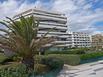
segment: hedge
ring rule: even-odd
[[[101,57],[103,56],[103,52],[96,52],[92,53],[84,54],[80,55],[80,59],[83,60],[91,59]]]
[[[53,58],[62,60],[65,64],[74,65],[78,65],[80,63],[80,59],[79,55],[74,55],[62,54],[50,54],[48,55],[43,56],[40,58],[44,57],[49,58]]]
[[[87,49],[81,48],[76,48],[78,49],[73,49],[60,51],[46,51],[46,54],[85,54],[85,51],[87,51]]]

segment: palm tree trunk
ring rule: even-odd
[[[22,62],[26,67],[27,72],[32,72],[34,69],[34,58],[31,56],[27,57],[23,57]]]

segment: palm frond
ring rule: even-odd
[[[0,29],[1,32],[5,32],[7,34],[5,35],[0,34],[0,38],[1,37],[3,41],[0,41],[0,47],[5,48],[3,49],[8,49],[15,52],[19,54],[22,54],[22,56],[35,55],[39,49],[43,47],[49,43],[53,42],[54,40],[54,38],[50,37],[46,38],[46,35],[51,31],[53,30],[51,29],[46,33],[39,38],[37,36],[38,31],[39,21],[36,20],[34,16],[32,16],[25,18],[24,16],[20,16],[19,19],[21,20],[17,21],[16,19],[16,21],[8,17],[5,17],[10,20],[8,21],[0,22],[1,24],[5,25],[8,29],[9,30],[4,29]]]

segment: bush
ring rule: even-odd
[[[6,56],[2,53],[0,53],[0,64],[6,64],[8,62],[12,62],[13,61],[12,57],[8,57]]]
[[[47,65],[41,64],[36,64],[34,67],[35,70],[31,73],[27,73],[26,70],[26,69],[25,65],[18,63],[14,63],[9,65],[4,65],[0,66],[0,77],[52,77],[50,76],[56,77],[59,72],[61,69],[56,68],[56,69],[49,70],[49,67]],[[53,69],[55,67],[53,63],[52,62],[53,65]],[[50,66],[52,66],[51,63]]]
[[[24,65],[20,64],[19,65],[17,64],[13,64],[11,65],[7,65],[0,67],[0,77],[28,77],[28,74],[26,72],[26,67]]]
[[[71,52],[69,51],[46,51],[46,54],[69,54]]]
[[[80,62],[80,57],[77,55],[72,55],[60,54],[51,54],[44,56],[48,59],[45,61],[49,61],[46,63],[49,63],[58,59],[59,60],[61,60],[62,63],[62,60],[65,64],[74,65],[78,65]],[[50,60],[53,58],[54,58],[54,60]],[[61,61],[57,62],[59,63]],[[43,60],[42,59],[42,61],[43,61]]]
[[[63,67],[64,63],[63,61],[54,57],[48,56],[42,56],[41,63],[47,65],[49,68],[50,69],[48,73],[47,71],[47,73],[42,76],[44,77],[57,77],[58,74]]]
[[[0,47],[0,53],[3,53],[3,51]]]
[[[46,54],[85,54],[85,50],[86,51],[88,50],[84,48],[76,48],[78,49],[73,49],[60,51],[46,51]]]
[[[80,49],[71,49],[69,53],[72,54],[85,54],[85,50],[81,48],[82,49],[78,48]]]
[[[0,64],[3,64],[6,59],[9,59],[2,53],[0,53]]]
[[[42,58],[41,63],[46,65],[50,67],[51,70],[62,68],[64,64],[63,61],[54,57],[49,56],[45,56],[47,57]]]
[[[81,60],[85,60],[90,59],[101,57],[103,56],[103,52],[96,52],[92,53],[84,54],[80,55]]]
[[[34,69],[36,74],[44,74],[48,72],[49,71],[49,67],[47,65],[41,64],[35,64]]]
[[[15,55],[11,57],[12,60],[16,62],[20,62],[22,59],[23,58],[17,55]]]

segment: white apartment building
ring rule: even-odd
[[[65,45],[66,41],[67,38],[65,37],[67,29],[67,24],[66,26],[67,21],[67,17],[63,14],[59,14],[61,13],[47,11],[35,8],[32,9],[30,9],[21,13],[18,14],[13,17],[14,19],[18,19],[21,15],[27,17],[31,15],[33,15],[37,21],[38,19],[40,24],[39,25],[39,29],[37,37],[41,37],[41,35],[42,35],[48,31],[49,30],[53,28],[55,28],[52,32],[48,32],[50,33],[46,36],[49,37],[54,36],[55,37],[59,37],[56,39],[58,40],[54,42],[58,44],[55,46],[59,47],[63,46],[61,47],[67,46]]]
[[[67,29],[67,24],[66,26],[67,21],[67,17],[63,14],[62,14],[55,12],[48,11],[35,8],[33,8],[18,14],[13,17],[14,19],[18,19],[21,15],[27,17],[33,15],[37,21],[38,19],[39,21],[39,30],[37,36],[37,37],[41,37],[41,35],[45,34],[47,31],[53,28],[56,28],[52,30],[54,31],[49,32],[49,34],[45,37],[52,37],[50,36],[58,37],[56,41],[55,40],[56,45],[57,43],[56,48],[72,47],[90,47],[91,45],[91,38],[88,34],[80,32],[70,32],[66,33]]]
[[[91,39],[91,36],[85,33],[81,32],[68,32],[68,39],[67,39],[69,42],[69,46],[67,47],[91,47],[91,41],[92,43]]]

